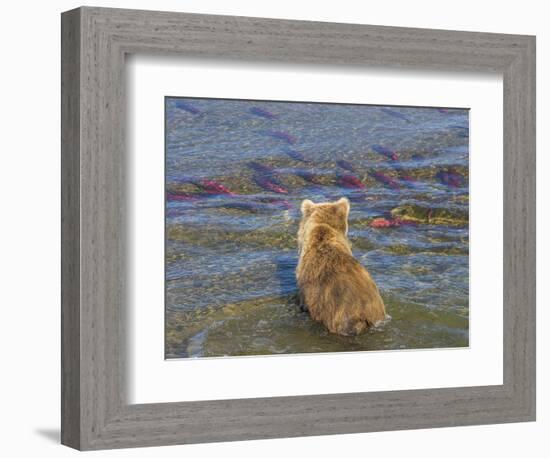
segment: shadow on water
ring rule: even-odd
[[[280,295],[297,294],[297,286],[295,274],[295,270],[297,265],[297,255],[291,255],[279,256],[276,260],[276,274],[280,287]]]

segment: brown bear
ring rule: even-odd
[[[302,217],[298,232],[299,260],[296,272],[301,307],[309,312],[312,319],[322,322],[331,333],[348,336],[359,334],[369,327],[386,318],[385,307],[376,284],[365,268],[353,257],[350,243],[347,238],[350,205],[348,199],[342,198],[336,202],[315,204],[310,200],[303,200],[301,207]]]

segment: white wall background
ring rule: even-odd
[[[80,5],[73,1],[57,0],[53,2],[28,1],[4,3],[0,20],[0,41],[2,61],[0,72],[0,193],[2,216],[0,227],[0,336],[1,367],[0,389],[1,455],[6,456],[74,456],[77,452],[59,445],[60,325],[60,235],[60,161],[59,157],[60,89],[60,12]],[[244,0],[152,0],[96,1],[92,4],[103,6],[281,18],[437,28],[537,35],[538,123],[538,325],[538,421],[534,423],[484,426],[216,444],[99,452],[96,456],[187,457],[219,456],[232,457],[281,456],[310,456],[369,455],[461,458],[486,453],[503,458],[520,456],[541,457],[550,455],[550,399],[547,388],[550,372],[548,325],[550,316],[544,308],[550,293],[544,282],[549,273],[548,264],[543,265],[543,255],[548,253],[549,244],[542,236],[549,228],[548,214],[541,213],[550,190],[549,165],[545,152],[549,145],[542,128],[549,123],[549,96],[547,82],[550,77],[550,32],[544,2],[535,0],[511,1],[481,1],[466,0],[451,2],[416,0],[364,2],[345,0],[334,2],[283,0],[272,1]]]

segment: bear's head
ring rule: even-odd
[[[309,227],[319,224],[326,224],[346,236],[348,231],[348,217],[350,209],[350,204],[348,199],[344,197],[335,202],[321,203],[315,203],[308,199],[304,200],[301,205],[302,216],[298,236],[298,242],[302,245],[305,233]]]

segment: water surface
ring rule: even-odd
[[[469,138],[468,110],[309,103],[270,102],[166,97],[166,358],[457,347],[468,346],[468,258],[468,176]],[[377,282],[391,319],[358,337],[333,336],[298,309],[294,270],[297,262],[296,233],[300,217],[299,204],[305,197],[319,203],[345,196],[351,200],[349,231],[353,252]]]

